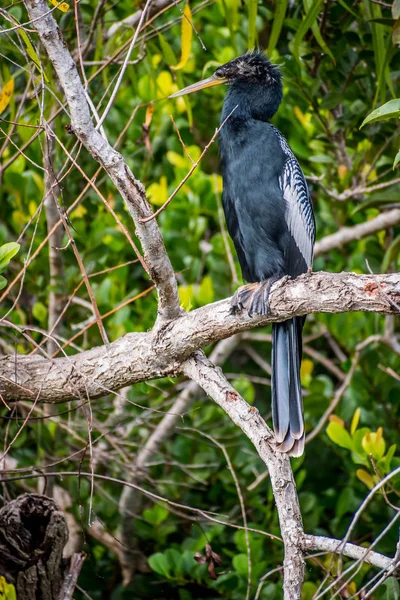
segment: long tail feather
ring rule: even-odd
[[[304,319],[296,317],[287,321],[273,324],[272,369],[272,408],[273,424],[279,450],[287,453],[292,456],[300,456],[304,449],[304,424],[302,410],[302,398],[300,378],[300,369],[302,346],[301,341]]]

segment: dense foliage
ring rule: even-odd
[[[224,92],[223,86],[173,101],[166,96],[210,73],[218,66],[258,43],[283,70],[285,98],[274,122],[286,136],[309,179],[316,215],[318,238],[367,221],[398,204],[400,184],[392,167],[400,144],[395,120],[373,120],[360,129],[369,112],[399,95],[399,65],[396,44],[399,40],[398,1],[391,10],[385,3],[309,0],[303,2],[273,1],[206,0],[172,4],[144,26],[103,127],[111,142],[117,144],[135,174],[143,183],[155,209],[159,208],[184,178],[216,131]],[[255,449],[218,407],[199,393],[176,430],[162,445],[140,480],[143,488],[184,507],[137,494],[131,559],[135,571],[132,582],[124,589],[118,558],[121,484],[111,479],[130,481],[136,454],[185,385],[182,379],[141,383],[120,394],[53,407],[0,404],[5,457],[0,464],[6,470],[19,468],[24,475],[53,464],[49,471],[72,471],[75,475],[45,480],[74,519],[81,545],[88,554],[78,585],[92,598],[193,599],[220,598],[238,600],[247,597],[249,552],[251,597],[272,600],[281,598],[282,543],[263,534],[280,535],[271,488]],[[5,248],[0,256],[2,297],[0,350],[4,353],[46,351],[50,293],[61,299],[64,310],[56,335],[57,343],[49,352],[70,354],[102,343],[79,266],[66,233],[58,251],[62,261],[57,280],[50,283],[45,186],[43,155],[47,153],[59,181],[59,204],[84,265],[110,341],[132,331],[147,331],[154,323],[157,299],[147,276],[110,210],[110,206],[134,238],[133,224],[111,182],[100,171],[94,188],[87,185],[99,166],[76,142],[55,76],[31,26],[14,28],[29,19],[21,2],[2,8],[3,27],[0,72],[1,142],[0,244],[19,243]],[[312,432],[330,403],[337,398],[336,411],[306,448],[305,456],[293,462],[306,532],[343,538],[353,514],[376,480],[400,464],[397,446],[400,421],[400,349],[394,319],[372,314],[313,315],[307,319],[302,375],[307,431]],[[218,150],[216,141],[158,219],[178,281],[182,304],[186,310],[229,296],[240,282],[240,270],[227,236],[221,210]],[[53,8],[62,35],[84,73],[88,91],[100,115],[109,101],[133,28],[123,25],[109,36],[110,27],[139,8],[126,0],[118,2],[83,0],[64,11]],[[314,270],[368,272],[399,270],[400,228],[389,228],[316,257]],[[224,371],[237,389],[267,417],[270,405],[269,338],[248,335],[225,360]],[[364,512],[352,538],[359,543],[371,544],[393,518],[400,485],[397,479],[384,496],[378,493]],[[340,566],[329,554],[309,559],[303,599],[311,599],[333,582]],[[366,565],[349,573],[340,597],[355,597],[377,571]],[[4,500],[44,485],[36,471],[33,478],[17,479],[1,487]],[[390,527],[374,549],[391,555],[396,547],[397,527]],[[390,578],[372,597],[398,598],[397,583]],[[242,518],[235,476],[238,480],[251,532],[247,544]],[[54,150],[44,147],[44,118],[54,127]],[[110,476],[104,480],[76,475],[79,471]],[[209,511],[211,519],[186,507]],[[336,585],[323,597],[331,597],[341,586]]]

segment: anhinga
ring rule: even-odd
[[[221,121],[224,125],[218,133],[223,182],[223,205],[229,233],[233,240],[244,278],[249,284],[239,289],[233,297],[232,308],[236,310],[247,309],[249,313],[268,314],[268,296],[272,284],[285,275],[295,277],[311,269],[315,236],[315,224],[312,203],[304,176],[297,160],[281,132],[269,122],[276,112],[282,99],[281,73],[260,51],[245,54],[218,68],[211,77],[187,87],[170,97],[183,95],[208,87],[225,83],[229,85],[223,106]],[[296,317],[273,325],[272,362],[272,405],[273,423],[278,449],[293,456],[301,455],[304,448],[304,429],[300,375],[303,317]]]

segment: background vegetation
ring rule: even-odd
[[[399,3],[317,0],[264,2],[228,0],[168,4],[159,2],[147,18],[104,126],[111,143],[117,143],[135,175],[144,183],[155,210],[166,201],[192,167],[212,137],[218,124],[224,93],[222,86],[174,101],[166,97],[258,43],[282,69],[285,86],[284,101],[274,121],[288,139],[310,182],[319,238],[373,219],[399,205],[400,179],[392,169],[400,144],[394,120],[374,120],[359,129],[371,110],[399,96]],[[121,516],[119,505],[122,486],[112,478],[130,481],[137,453],[185,385],[183,379],[144,383],[99,400],[52,407],[0,403],[3,437],[2,470],[20,469],[17,480],[1,487],[3,501],[44,486],[41,478],[18,478],[51,464],[51,471],[92,472],[110,477],[108,481],[74,476],[47,480],[47,487],[70,514],[72,536],[88,554],[75,597],[155,599],[245,599],[248,587],[248,552],[251,560],[250,598],[281,599],[282,544],[262,533],[280,534],[268,477],[253,447],[218,407],[198,393],[177,429],[152,458],[140,484],[147,490],[186,506],[210,512],[215,520],[140,494],[132,519],[134,526],[131,583],[124,589],[119,561]],[[32,28],[14,28],[29,19],[22,3],[16,1],[0,10],[3,24],[0,71],[1,148],[0,245],[8,243],[0,257],[3,291],[0,351],[28,353],[43,349],[58,356],[61,344],[67,354],[103,343],[77,261],[66,233],[60,241],[58,276],[50,281],[47,227],[49,216],[43,201],[46,188],[43,155],[47,156],[59,180],[59,204],[86,270],[110,342],[130,331],[147,331],[155,320],[156,300],[149,280],[110,210],[110,206],[133,236],[131,220],[110,181],[100,172],[95,183],[104,200],[85,182],[95,174],[98,165],[76,143],[54,74]],[[331,402],[334,413],[307,446],[305,456],[293,461],[306,532],[341,538],[361,501],[377,479],[400,464],[397,444],[400,421],[400,344],[394,319],[370,313],[309,316],[305,330],[305,353],[302,368],[307,429],[311,434]],[[217,143],[213,143],[196,169],[158,219],[178,279],[183,307],[192,308],[229,296],[240,282],[240,270],[225,231],[220,201],[221,187]],[[90,95],[101,116],[108,101],[133,31],[129,26],[110,28],[140,8],[137,3],[84,0],[64,11],[53,8],[62,35],[84,72]],[[266,416],[270,409],[269,330],[243,337],[225,361],[223,368],[243,396]],[[317,256],[314,270],[384,272],[399,268],[400,227],[392,227]],[[369,544],[397,517],[396,506],[400,483],[395,481],[387,496],[377,494],[359,521],[353,540]],[[315,598],[334,581],[338,568],[330,555],[321,555],[309,560],[303,598]],[[365,565],[323,596],[358,598],[376,571]],[[48,340],[51,295],[62,307],[62,317],[55,331],[55,347]],[[375,549],[390,555],[397,542],[397,527],[389,527]],[[391,578],[374,593],[373,598],[399,598],[398,584]],[[249,527],[253,529],[246,544],[240,507],[235,476],[239,481]],[[45,148],[42,118],[54,126],[54,148]],[[221,557],[212,557],[206,543]],[[70,163],[72,155],[81,169]]]

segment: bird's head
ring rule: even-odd
[[[209,87],[222,84],[255,84],[267,86],[281,86],[281,74],[278,67],[270,62],[264,53],[260,51],[252,51],[232,60],[218,68],[211,77],[200,81],[186,87],[170,96],[172,98],[184,95]]]
[[[230,92],[238,91],[241,97],[247,96],[247,103],[251,94],[258,105],[263,105],[262,113],[268,108],[263,116],[269,118],[276,112],[282,97],[282,89],[281,74],[278,67],[272,64],[263,52],[259,51],[251,51],[221,66],[208,78],[188,86],[170,96],[172,98],[182,96],[206,88],[222,84],[226,84],[230,86]],[[268,100],[269,107],[267,108],[266,103],[262,100]]]

